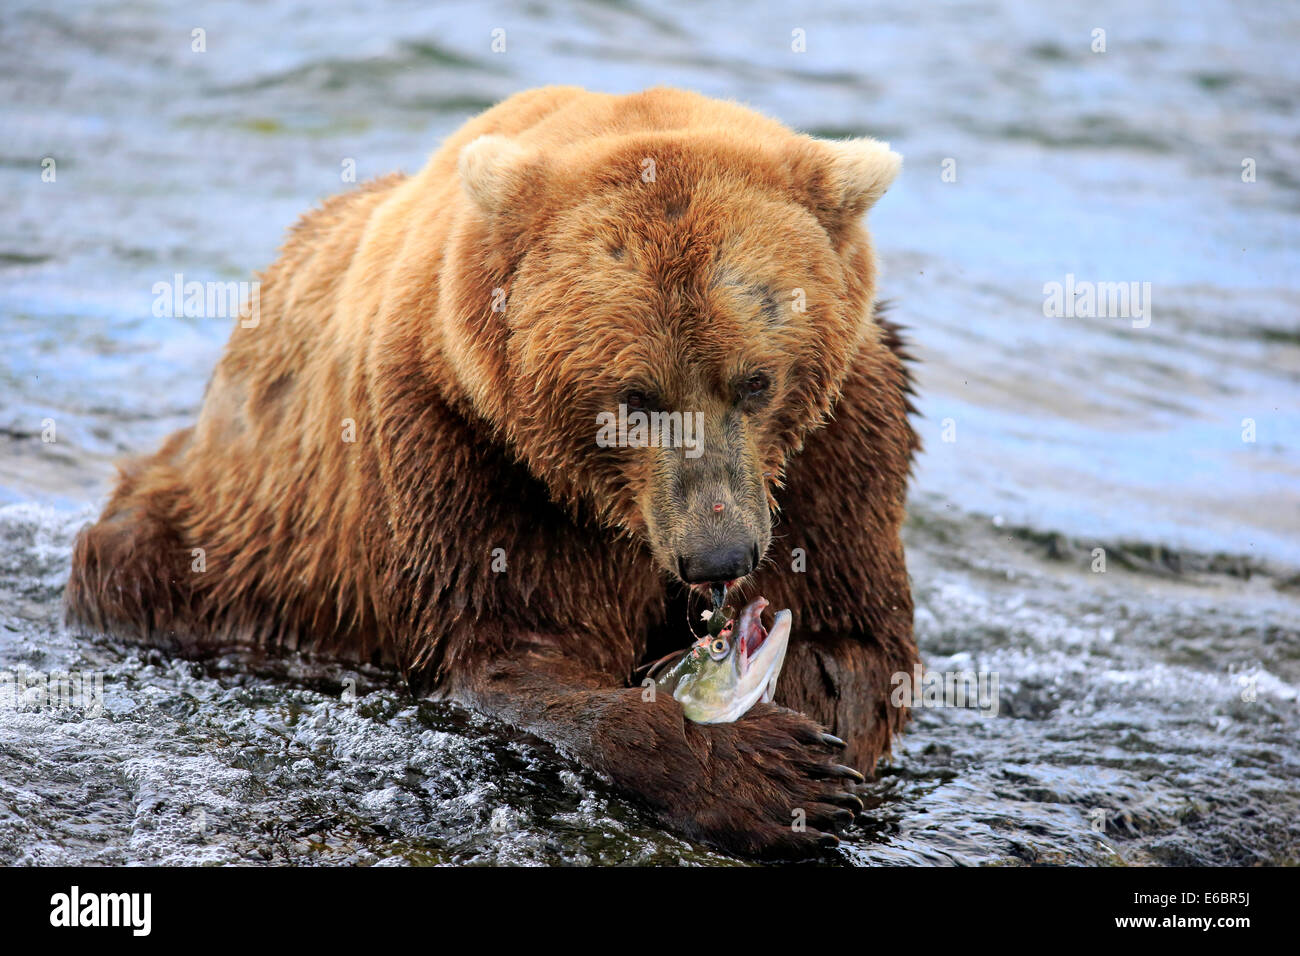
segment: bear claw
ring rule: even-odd
[[[832,795],[828,798],[830,801],[845,807],[857,814],[863,812],[864,805],[861,799],[852,793],[844,792],[840,792]]]
[[[848,779],[860,784],[865,783],[865,778],[860,772],[853,768],[842,764],[828,764],[823,768],[827,776]]]

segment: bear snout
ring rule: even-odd
[[[728,542],[720,546],[678,556],[678,572],[683,581],[689,584],[729,583],[752,573],[758,563],[759,547],[756,541],[743,542]]]
[[[716,441],[706,443],[706,452],[697,459],[688,459],[673,450],[660,453],[658,465],[642,502],[652,546],[663,568],[676,574],[681,581],[689,585],[729,584],[755,572],[771,541],[771,523],[767,496],[758,461],[743,429],[733,428],[728,436],[719,421],[715,428]]]

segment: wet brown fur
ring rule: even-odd
[[[844,785],[816,724],[847,740],[846,761],[870,773],[908,714],[888,705],[889,677],[915,662],[910,591],[899,534],[915,436],[908,422],[910,387],[896,330],[873,316],[876,266],[860,215],[879,193],[853,194],[825,146],[741,107],[667,89],[620,98],[553,87],[515,96],[457,131],[415,177],[391,176],[335,198],[303,217],[262,279],[257,327],[237,327],[209,385],[196,425],[174,434],[157,453],[126,463],[104,515],[77,538],[66,602],[73,623],[194,655],[237,645],[300,651],[398,667],[418,692],[456,699],[532,730],[636,795],[681,833],[744,853],[799,854],[838,825]],[[746,420],[745,445],[764,472],[774,520],[772,547],[743,590],[794,612],[794,636],[777,697],[784,708],[760,705],[734,725],[696,726],[669,697],[647,702],[630,676],[658,638],[690,639],[677,615],[685,598],[646,524],[663,456],[594,446],[594,417],[627,382],[653,376],[678,401],[721,402],[731,376],[760,365],[774,373],[774,399]],[[773,305],[797,286],[808,295],[808,313],[774,317]],[[484,133],[509,137],[508,147],[464,150]],[[791,829],[793,808],[807,810],[809,831]],[[791,571],[792,548],[805,549],[806,572]],[[640,179],[645,156],[656,160],[656,182]],[[493,571],[494,548],[505,554],[506,572]],[[505,311],[493,311],[494,289],[504,290]]]

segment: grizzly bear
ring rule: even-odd
[[[217,364],[194,425],[172,435],[155,454],[125,463],[104,514],[77,537],[67,597],[69,622],[197,656],[242,646],[399,668],[415,693],[459,702],[531,732],[611,781],[681,835],[739,853],[793,857],[830,845],[863,804],[853,792],[908,717],[888,702],[891,676],[915,665],[911,595],[899,530],[916,437],[909,423],[909,378],[896,329],[875,314],[877,264],[862,218],[895,178],[902,160],[882,142],[812,139],[741,106],[669,88],[611,96],[563,86],[517,94],[466,124],[413,176],[394,174],[327,201],[296,224]],[[692,724],[671,697],[642,686],[637,665],[690,643],[714,587],[793,611],[794,632],[776,697],[732,724]],[[697,444],[597,441],[602,413],[682,412],[701,425]]]

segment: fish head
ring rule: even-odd
[[[771,631],[764,628],[760,616],[769,603],[760,597],[744,608],[738,618],[714,636],[702,638],[658,681],[683,707],[688,718],[699,723],[717,723],[735,721],[760,700],[770,702],[784,660],[790,632],[791,616],[788,610],[778,611]]]

